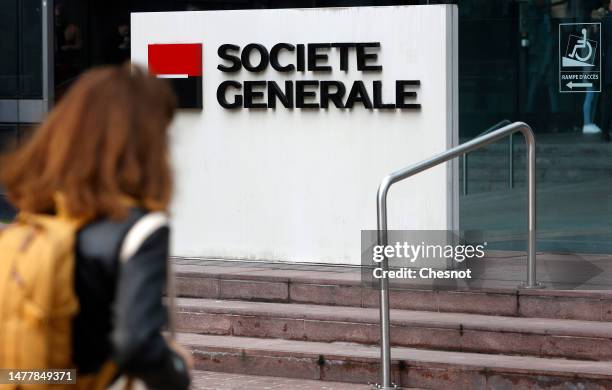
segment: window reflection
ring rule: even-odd
[[[14,124],[0,124],[0,153],[5,153],[9,152],[15,148],[28,137],[31,132],[32,125]],[[12,205],[7,200],[4,188],[0,185],[0,224],[11,221],[16,216],[16,211]]]
[[[608,221],[612,216],[612,145],[608,143],[612,108],[612,14],[609,0],[550,0],[506,1],[465,0],[459,2],[459,63],[460,137],[464,140],[472,138],[491,125],[503,119],[525,121],[534,127],[537,141],[538,225],[538,250],[584,252],[612,252],[612,245],[608,242],[612,229]],[[521,137],[517,137],[512,153],[506,139],[470,155],[467,173],[468,194],[460,199],[461,229],[486,231],[492,243],[496,242],[500,249],[524,249],[524,219],[519,211],[524,209],[525,165],[525,150]],[[601,23],[602,92],[588,92],[560,93],[559,70],[559,27],[560,23]],[[588,38],[599,36],[598,26],[584,26]],[[582,27],[576,27],[576,34],[582,36]]]
[[[83,29],[81,21],[84,19],[81,16],[83,2],[79,5],[72,1],[65,2],[56,2],[54,9],[54,47],[56,98],[60,98],[74,81],[77,77],[86,67],[86,62],[84,44]]]
[[[0,51],[2,55],[2,61],[0,61],[0,99],[17,99],[21,98],[40,99],[42,95],[42,77],[41,2],[36,0],[5,0],[0,3]]]
[[[19,16],[20,21],[19,32],[19,98],[38,99],[42,98],[42,26],[41,19],[42,17],[40,0],[19,0],[20,9]]]
[[[3,59],[0,63],[0,98],[12,98],[18,95],[18,60],[17,37],[18,32],[17,25],[17,2],[14,0],[12,1],[5,1],[0,8],[0,49],[3,54]]]

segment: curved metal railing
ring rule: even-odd
[[[527,254],[528,261],[526,282],[520,286],[524,288],[537,288],[541,287],[536,278],[536,158],[535,154],[536,148],[535,138],[532,129],[528,125],[522,122],[516,122],[487,133],[430,158],[387,175],[382,181],[378,189],[377,198],[378,245],[386,246],[388,242],[387,215],[387,197],[390,187],[394,184],[440,164],[518,132],[523,133],[527,146],[527,175],[528,179],[527,192],[528,203],[527,212],[528,237]],[[391,382],[390,324],[389,319],[389,284],[388,273],[383,272],[384,277],[380,279],[380,316],[381,338],[381,385],[377,388],[387,390],[396,388]],[[383,271],[389,271],[388,259],[385,257],[381,263]]]

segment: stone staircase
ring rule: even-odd
[[[612,291],[559,291],[488,287],[478,290],[439,290],[416,287],[391,290],[391,333],[394,382],[406,388],[442,389],[612,389]],[[199,370],[362,384],[375,383],[379,380],[378,315],[378,291],[360,283],[360,271],[347,267],[323,267],[178,260],[176,264],[178,303],[177,323],[179,341],[192,350]]]

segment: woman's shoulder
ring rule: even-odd
[[[80,230],[77,237],[77,253],[82,257],[114,260],[118,255],[122,244],[127,234],[138,221],[148,214],[146,210],[139,208],[132,208],[125,219],[120,220],[116,220],[109,218],[99,218],[89,223]]]

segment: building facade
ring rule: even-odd
[[[5,0],[0,7],[0,46],[3,56],[0,66],[0,148],[7,150],[20,144],[43,118],[45,114],[84,70],[100,64],[120,63],[130,58],[130,12],[238,9],[337,7],[402,5],[444,3],[458,3],[459,77],[459,136],[463,142],[504,123],[520,120],[529,123],[535,130],[538,143],[538,249],[547,251],[611,253],[610,235],[612,231],[612,148],[599,129],[605,130],[609,109],[600,98],[606,82],[605,67],[599,69],[603,81],[600,90],[567,91],[561,77],[565,52],[564,27],[578,23],[587,26],[588,39],[596,43],[597,60],[606,59],[606,41],[600,30],[608,11],[608,4],[599,0],[528,0],[391,1],[375,0],[344,1],[340,0],[281,1],[267,0],[202,1],[162,0],[101,1],[97,0]],[[519,136],[511,142],[503,140],[481,151],[473,152],[459,164],[459,195],[460,230],[480,230],[485,239],[501,249],[523,249],[525,244],[525,222],[520,211],[525,207],[525,149]],[[9,221],[15,212],[4,198],[0,198],[0,220]],[[384,24],[384,19],[371,22]]]

